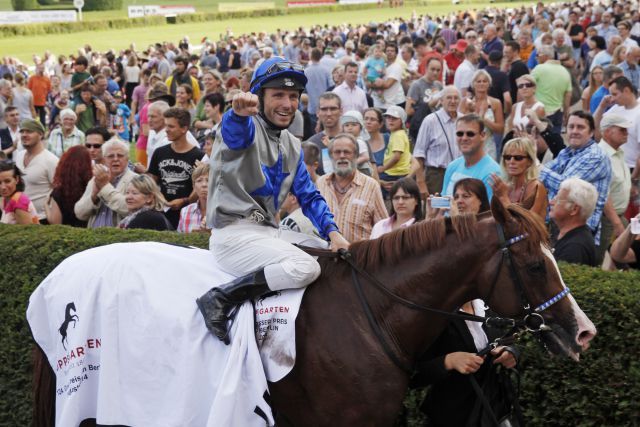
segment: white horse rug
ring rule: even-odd
[[[123,243],[96,248],[75,255],[65,260],[39,285],[30,298],[27,316],[34,338],[46,355],[56,375],[56,426],[75,426],[87,418],[96,418],[98,424],[136,426],[232,426],[245,427],[274,425],[269,399],[267,380],[277,381],[289,372],[295,360],[295,320],[304,291],[283,292],[242,306],[232,328],[232,345],[226,346],[208,332],[194,300],[212,287],[234,279],[218,269],[210,251],[156,243]]]

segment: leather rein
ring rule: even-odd
[[[506,334],[490,343],[477,354],[481,356],[486,355],[496,347],[513,343],[523,331],[537,334],[544,331],[550,331],[540,313],[559,301],[570,293],[568,286],[544,303],[532,309],[525,293],[523,283],[513,262],[509,247],[528,238],[527,233],[505,240],[504,229],[500,223],[496,223],[501,255],[501,259],[489,292],[485,301],[490,301],[504,264],[508,269],[511,280],[516,285],[525,314],[521,319],[516,319],[492,316],[486,317],[474,315],[460,311],[452,312],[425,306],[411,301],[395,293],[366,271],[356,265],[349,251],[342,249],[336,253],[327,250],[301,246],[298,247],[313,256],[341,259],[351,267],[352,282],[364,313],[371,328],[386,354],[395,365],[406,373],[410,375],[414,372],[413,366],[403,362],[390,345],[377,321],[363,290],[359,277],[362,276],[376,288],[394,301],[410,309],[419,311],[432,313],[452,319],[472,321],[482,323],[489,327],[502,329],[511,328]]]

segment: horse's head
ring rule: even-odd
[[[534,330],[538,329],[541,338],[551,352],[555,354],[565,354],[578,361],[580,352],[587,349],[590,341],[596,334],[596,328],[581,309],[566,288],[557,265],[549,248],[546,229],[538,217],[519,206],[513,205],[506,208],[494,197],[491,205],[494,221],[489,218],[482,220],[493,224],[495,231],[489,230],[494,236],[490,241],[497,241],[499,249],[485,266],[478,280],[481,294],[489,306],[500,315],[518,318],[526,318],[528,327]]]

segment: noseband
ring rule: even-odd
[[[526,313],[521,321],[513,323],[519,324],[528,331],[534,333],[538,333],[544,331],[550,331],[550,327],[546,325],[543,317],[540,313],[552,306],[570,293],[570,289],[566,287],[561,291],[545,302],[532,309],[529,301],[524,290],[524,286],[518,271],[515,267],[510,249],[511,246],[524,240],[530,236],[526,233],[507,239],[505,238],[503,225],[496,223],[497,232],[502,256],[496,274],[489,292],[484,301],[488,304],[493,295],[502,267],[506,264],[511,279],[517,289],[524,312]]]

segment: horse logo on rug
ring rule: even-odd
[[[77,314],[75,314],[77,310],[73,301],[67,304],[65,311],[65,316],[64,320],[61,325],[58,329],[61,335],[61,341],[64,349],[66,350],[67,334],[67,330],[71,322],[73,322],[73,326],[75,329],[76,322],[80,320]]]

